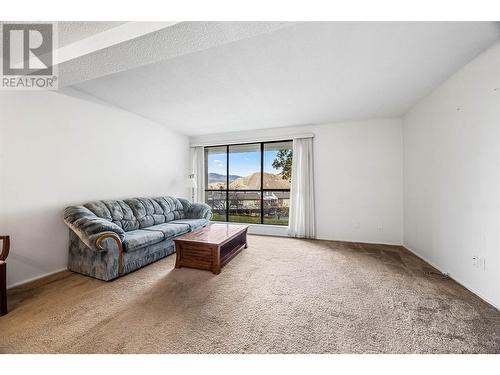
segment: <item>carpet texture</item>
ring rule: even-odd
[[[431,267],[401,247],[253,236],[249,236],[249,247],[232,260],[217,276],[209,272],[184,268],[173,269],[175,257],[171,256],[138,271],[111,282],[105,282],[69,272],[62,272],[9,291],[9,314],[0,319],[0,352],[7,353],[500,353],[500,312],[453,281],[444,277]]]

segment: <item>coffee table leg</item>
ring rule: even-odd
[[[176,259],[175,268],[181,268],[181,247],[183,246],[176,244],[175,243],[176,251]]]
[[[220,274],[221,267],[220,262],[220,247],[218,246],[214,246],[212,249],[212,272],[217,275]]]

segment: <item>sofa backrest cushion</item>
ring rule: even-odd
[[[136,198],[128,199],[124,201],[132,210],[135,217],[138,221],[141,229],[175,220],[180,219],[185,217],[183,204],[178,199],[167,196],[166,197],[152,198]]]
[[[97,216],[112,222],[119,226],[125,231],[129,231],[139,229],[139,223],[132,210],[124,201],[116,200],[103,200],[101,201],[95,201],[84,204],[84,207],[91,211]]]
[[[135,198],[123,200],[106,200],[91,202],[83,206],[99,217],[110,221],[121,227],[125,232],[145,228],[174,220],[182,219],[185,217],[184,208],[180,200],[173,197],[166,196],[155,198]]]

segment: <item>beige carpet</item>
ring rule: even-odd
[[[434,273],[433,269],[410,253],[398,247],[250,236],[248,249],[243,251],[216,276],[208,272],[189,269],[173,269],[175,257],[171,256],[136,272],[109,283],[68,272],[64,272],[9,291],[10,313],[0,319],[0,352],[31,353],[456,353],[500,353],[500,312],[452,281]]]

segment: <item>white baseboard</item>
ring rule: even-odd
[[[277,236],[284,237],[288,237],[288,230],[287,226],[278,225],[262,224],[251,224],[243,223],[229,222],[211,221],[211,223],[218,224],[216,223],[239,224],[245,224],[249,226],[248,230],[248,234],[261,235]]]
[[[319,240],[326,241],[339,242],[354,243],[374,245],[378,245],[399,246],[404,246],[400,243],[395,243],[388,241],[387,242],[374,240],[376,241],[370,241],[362,240],[362,241],[350,239],[337,239],[321,237],[317,237],[314,239]]]
[[[248,232],[250,234],[262,235],[277,236],[284,237],[288,237],[288,232],[287,227],[283,226],[275,225],[268,225],[264,224],[254,225],[250,224]]]
[[[401,245],[406,249],[413,254],[433,267],[442,273],[446,275],[454,281],[481,299],[495,308],[500,311],[500,307],[477,291],[475,289],[468,286],[464,283],[451,274],[446,270],[443,269],[420,254],[405,245]]]
[[[10,285],[7,286],[7,290],[11,289],[12,288],[17,287],[30,282],[35,281],[48,276],[67,270],[67,267],[53,271],[37,276],[36,276],[32,278],[21,281],[14,284]]]

